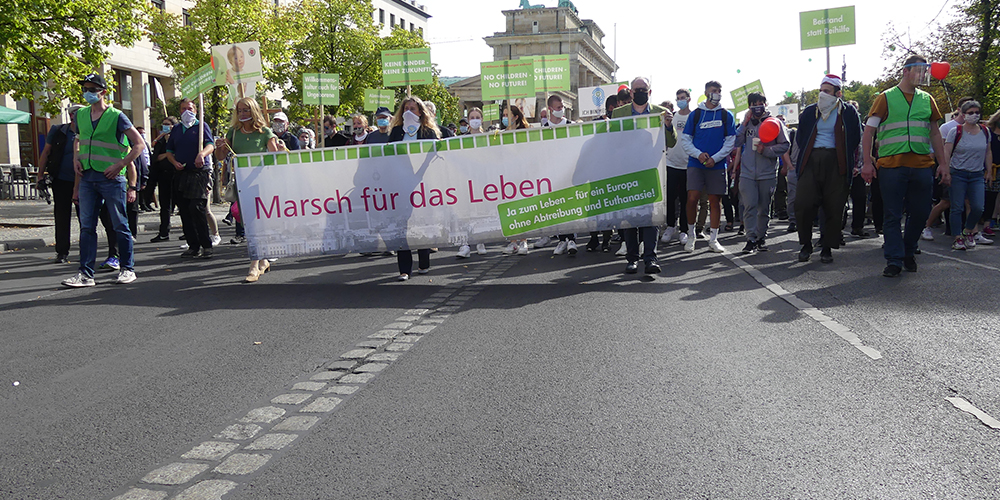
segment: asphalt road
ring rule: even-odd
[[[451,248],[432,255],[432,273],[397,284],[394,258],[349,256],[282,259],[255,285],[240,284],[247,263],[245,248],[223,245],[212,261],[181,261],[176,245],[138,244],[136,283],[120,286],[106,273],[93,289],[63,290],[57,282],[75,272],[74,265],[53,265],[51,248],[0,254],[0,420],[0,499],[175,498],[212,498],[210,486],[232,499],[789,498],[996,498],[1000,480],[1000,433],[946,398],[961,398],[989,416],[1000,417],[997,293],[1000,247],[953,253],[944,237],[922,244],[919,273],[883,279],[880,239],[850,240],[832,265],[793,262],[798,247],[784,233],[770,240],[771,251],[739,259],[708,253],[703,242],[691,256],[675,245],[660,248],[664,273],[656,278],[623,275],[624,261],[607,253],[552,257],[551,248],[522,257],[502,257],[494,244],[488,256],[457,261]],[[161,484],[171,463],[191,466],[196,473],[177,485]],[[363,342],[375,342],[363,361],[334,365]],[[206,442],[225,448],[216,458],[191,458],[191,450]],[[261,427],[254,436],[233,436],[233,425]],[[743,246],[731,235],[723,240],[732,251]],[[291,404],[285,395],[301,395],[306,401]],[[290,424],[313,418],[307,430]],[[280,416],[252,412],[264,407]]]

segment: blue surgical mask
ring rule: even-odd
[[[461,125],[459,128],[460,132],[463,134],[464,134],[468,133],[469,129],[469,127],[465,125]]]
[[[168,125],[162,125],[162,129],[161,127],[163,133],[170,133],[171,129],[172,128]]]
[[[376,122],[379,127],[388,127],[389,123],[389,119],[383,118],[379,118]]]
[[[504,127],[510,126],[509,125],[509,119],[505,116],[503,116],[501,121]]]
[[[689,100],[684,99],[680,99],[678,100],[677,101],[677,105],[680,109],[684,109],[688,107],[689,103]]]
[[[90,104],[94,104],[100,101],[101,97],[99,93],[88,92],[84,92],[83,95],[84,100]]]

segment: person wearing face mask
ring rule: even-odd
[[[541,127],[551,127],[564,126],[575,122],[566,118],[564,105],[560,96],[556,95],[550,95],[547,100],[547,109],[546,118],[541,121]],[[558,255],[567,254],[571,256],[578,252],[575,234],[563,234],[558,236],[558,242],[553,251],[553,255]],[[535,244],[535,248],[540,248],[548,244],[551,238],[543,237],[540,241]]]
[[[107,94],[106,82],[101,75],[93,73],[78,82],[82,88],[84,98],[90,105],[77,111],[78,134],[73,145],[76,180],[74,199],[79,201],[80,217],[80,267],[77,275],[62,281],[63,286],[74,287],[94,286],[94,267],[97,248],[96,225],[102,206],[107,207],[117,237],[119,273],[117,283],[124,284],[135,281],[132,236],[127,225],[126,204],[135,201],[137,193],[137,173],[133,163],[139,156],[145,146],[145,142],[125,114],[107,104],[104,98]]]
[[[945,141],[945,156],[950,157],[950,198],[953,202],[950,209],[951,226],[956,234],[952,249],[957,250],[970,250],[978,244],[987,245],[994,243],[976,231],[985,207],[985,184],[993,181],[993,161],[991,147],[992,138],[989,129],[981,123],[981,106],[978,101],[970,100],[962,105],[961,112],[965,117],[964,124],[951,130]],[[963,228],[962,217],[966,205],[967,201],[969,210]]]
[[[465,123],[464,130],[460,129],[461,133],[458,135],[471,135],[483,133],[482,125],[482,121],[483,114],[481,108],[475,107],[468,111],[468,119],[464,118],[460,120],[460,124]],[[461,245],[457,254],[457,258],[469,258],[471,255],[471,247],[467,244]],[[477,254],[486,256],[487,252],[484,242],[477,244]]]
[[[381,144],[389,142],[389,125],[392,118],[392,113],[387,107],[380,107],[376,110],[375,114],[377,129],[369,133],[365,139],[365,144]]]
[[[917,272],[917,265],[914,256],[923,226],[930,210],[934,172],[935,155],[938,163],[937,173],[943,184],[950,185],[949,160],[946,155],[938,124],[943,116],[931,95],[917,88],[929,79],[929,64],[920,55],[912,55],[904,61],[901,78],[897,85],[876,97],[864,129],[863,142],[864,165],[861,174],[867,183],[878,175],[883,205],[884,254],[887,264],[883,271],[884,277],[897,277],[903,269],[909,272]],[[877,138],[879,158],[877,162],[871,157],[872,145]],[[900,229],[904,208],[908,215],[904,235]]]
[[[301,145],[297,137],[289,131],[289,121],[287,115],[283,112],[280,111],[275,113],[272,119],[272,132],[285,144],[285,149],[289,151],[301,149]]]
[[[933,236],[932,227],[935,223],[940,221],[941,215],[945,213],[945,236],[954,236],[951,226],[950,218],[947,214],[950,208],[950,190],[948,186],[943,186],[935,177],[932,199],[936,202],[932,208],[924,229],[921,234],[921,240],[933,241]],[[951,131],[963,125],[965,121],[965,114],[961,112],[961,109],[957,109],[951,114],[951,119],[939,127],[942,138],[947,138]],[[959,108],[967,102],[974,99],[971,97],[963,97],[958,102]]]
[[[369,134],[367,117],[361,114],[355,114],[351,116],[352,124],[352,133],[349,145],[358,145],[365,144]]]
[[[737,130],[735,147],[739,152],[737,163],[739,170],[738,188],[744,211],[742,219],[744,223],[747,242],[742,253],[748,254],[767,250],[766,241],[771,201],[777,183],[778,159],[791,148],[784,125],[779,122],[780,130],[776,139],[766,143],[759,138],[759,127],[770,116],[766,108],[767,103],[764,95],[754,92],[748,95],[749,110]]]
[[[48,181],[52,189],[56,241],[55,250],[57,255],[55,260],[57,264],[68,263],[70,246],[71,217],[73,205],[73,193],[75,177],[72,146],[76,138],[77,128],[75,121],[77,111],[84,107],[74,103],[66,110],[71,122],[52,126],[46,137],[45,145],[40,156],[40,168],[37,175],[39,188]]]
[[[677,238],[682,246],[688,242],[687,202],[686,198],[687,188],[687,171],[688,157],[682,146],[678,144],[673,147],[668,148],[666,155],[667,174],[666,185],[667,226],[660,240],[664,243],[669,243]],[[683,88],[677,90],[675,95],[678,111],[673,115],[672,126],[676,137],[681,137],[691,112],[690,108],[691,98],[689,91]],[[679,219],[680,224],[679,231],[677,226]]]
[[[351,139],[347,134],[337,129],[336,119],[331,115],[326,115],[323,122],[324,130],[324,138],[323,143],[325,148],[345,146],[349,144]]]
[[[833,263],[832,249],[839,248],[843,237],[842,233],[844,209],[848,194],[849,178],[853,171],[861,133],[861,122],[856,109],[840,100],[842,81],[838,75],[825,75],[821,82],[818,102],[805,108],[801,114],[796,138],[799,156],[795,162],[797,179],[795,203],[796,220],[803,223],[798,226],[798,237],[801,247],[798,257],[799,263],[808,261],[813,251],[811,223],[822,208],[823,219],[820,225],[821,263]]]
[[[170,240],[169,234],[171,223],[170,219],[178,197],[173,194],[174,188],[173,181],[176,170],[173,165],[167,158],[166,147],[173,127],[179,123],[179,119],[175,117],[167,117],[161,123],[161,134],[154,140],[151,161],[151,169],[156,171],[156,185],[158,193],[160,220],[158,234],[149,241],[156,243]]]
[[[530,124],[527,121],[523,112],[518,106],[512,104],[508,101],[503,103],[503,115],[501,119],[502,128],[509,131],[530,128]],[[503,250],[503,254],[508,255],[514,254],[523,256],[529,254],[529,246],[526,239],[521,239],[517,240],[511,240]],[[534,248],[540,248],[548,243],[550,238],[544,237],[534,244]]]
[[[686,123],[684,131],[679,141],[688,156],[687,183],[687,213],[689,229],[688,240],[684,250],[694,253],[696,240],[695,227],[698,205],[703,192],[708,194],[710,226],[709,249],[714,252],[721,253],[726,249],[717,241],[721,216],[721,199],[727,192],[727,162],[736,140],[736,125],[732,113],[721,107],[721,84],[716,81],[710,81],[705,84],[706,100],[698,106]]]
[[[414,95],[403,100],[396,114],[390,123],[391,130],[389,136],[389,142],[405,142],[422,140],[441,139],[441,133],[433,117],[427,109],[424,102]],[[411,249],[397,250],[397,261],[399,272],[398,281],[405,281],[409,279],[412,272],[413,261]],[[425,274],[429,272],[430,262],[430,249],[418,249],[418,274]]]
[[[213,257],[213,241],[208,222],[208,193],[212,183],[212,154],[215,150],[214,137],[208,125],[200,123],[197,119],[197,107],[191,99],[183,99],[181,103],[181,123],[172,130],[166,146],[167,161],[171,163],[177,172],[176,182],[178,199],[177,204],[188,249],[180,255],[185,258],[200,258],[207,259]],[[199,152],[199,135],[203,143],[202,148]]]
[[[666,147],[670,148],[676,146],[676,138],[672,126],[673,115],[668,109],[648,102],[652,91],[648,78],[643,77],[636,77],[631,83],[630,96],[631,106],[620,106],[612,112],[612,119],[639,115],[660,114],[665,131]],[[638,272],[639,248],[640,237],[643,245],[643,252],[641,256],[645,265],[644,270],[645,274],[659,274],[661,270],[656,258],[657,228],[653,226],[635,228],[628,228],[624,230],[627,265],[624,273],[633,274]],[[643,166],[648,169],[655,166]]]
[[[300,129],[298,136],[299,142],[303,150],[304,149],[315,149],[316,146],[315,141],[315,132],[308,128],[304,127]]]

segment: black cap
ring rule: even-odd
[[[102,89],[106,89],[107,87],[106,83],[103,77],[99,74],[95,73],[91,73],[86,76],[83,80],[79,80],[77,84],[83,85],[89,83],[97,86]]]
[[[386,107],[382,106],[383,107],[378,107],[375,113],[376,117],[384,114],[392,116],[392,112]]]

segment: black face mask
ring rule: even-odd
[[[767,107],[763,106],[753,106],[750,108],[753,116],[757,118],[762,117],[765,112]]]
[[[633,102],[638,105],[643,106],[647,104],[649,96],[648,92],[644,91],[640,92],[641,91],[635,90],[633,96]]]

